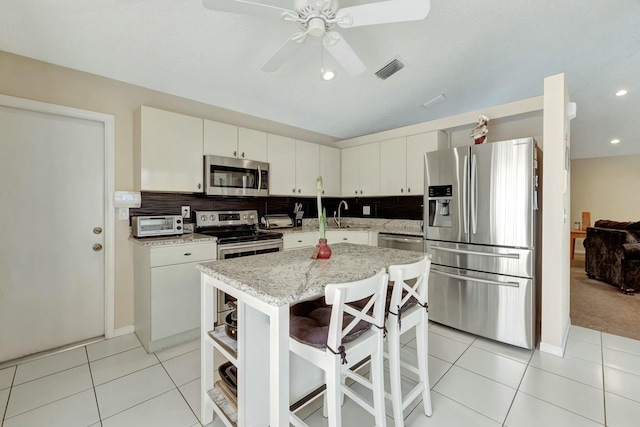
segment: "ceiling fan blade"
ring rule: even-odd
[[[211,10],[262,17],[273,18],[281,18],[284,13],[297,15],[297,13],[291,10],[265,4],[242,0],[203,0],[204,7]]]
[[[346,41],[336,32],[329,32],[323,40],[324,47],[350,76],[355,76],[362,74],[366,69],[364,64]]]
[[[430,0],[388,0],[385,1],[343,8],[339,9],[337,13],[337,19],[343,18],[343,22],[338,22],[339,26],[344,28],[398,22],[422,20],[429,14],[430,8]]]
[[[289,39],[269,58],[261,68],[263,71],[272,72],[276,71],[300,49],[306,37],[302,33],[295,34]]]

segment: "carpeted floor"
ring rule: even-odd
[[[604,282],[587,279],[584,268],[584,254],[576,254],[571,266],[570,297],[570,315],[572,325],[580,326],[616,335],[640,340],[640,293],[633,295],[624,295],[615,287]]]

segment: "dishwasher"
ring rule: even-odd
[[[424,240],[422,236],[390,233],[378,233],[378,247],[382,247],[420,252],[424,252]]]

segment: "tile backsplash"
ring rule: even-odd
[[[259,215],[270,214],[292,214],[295,203],[302,203],[305,218],[317,218],[317,202],[315,197],[281,197],[277,196],[263,197],[240,197],[208,196],[201,194],[167,193],[155,192],[142,192],[141,208],[130,209],[130,216],[153,215],[179,215],[181,211],[181,206],[190,206],[192,215],[194,211],[203,210],[257,210]],[[322,197],[323,205],[326,209],[328,217],[332,217],[341,200],[345,200],[349,206],[348,210],[342,209],[341,215],[345,217],[380,218],[422,220],[422,212],[423,196],[390,196],[384,197],[334,198]],[[370,215],[362,215],[368,206]]]

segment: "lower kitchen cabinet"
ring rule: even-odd
[[[319,232],[302,232],[300,233],[287,233],[283,234],[283,250],[288,250],[315,246],[318,242],[319,236]]]
[[[138,244],[134,245],[134,288],[135,332],[147,352],[154,352],[162,348],[197,338],[200,332],[200,273],[196,269],[197,263],[212,261],[216,259],[216,243],[193,243],[157,247]]]
[[[369,232],[365,231],[354,231],[332,230],[326,231],[327,242],[330,246],[331,244],[344,243],[348,243],[364,245],[369,245]]]
[[[353,230],[327,230],[326,233],[327,243],[329,244],[348,243],[366,245],[370,245],[370,233],[367,231]],[[309,247],[313,247],[318,243],[319,235],[318,231],[313,232],[287,233],[283,234],[283,249],[288,250]]]

